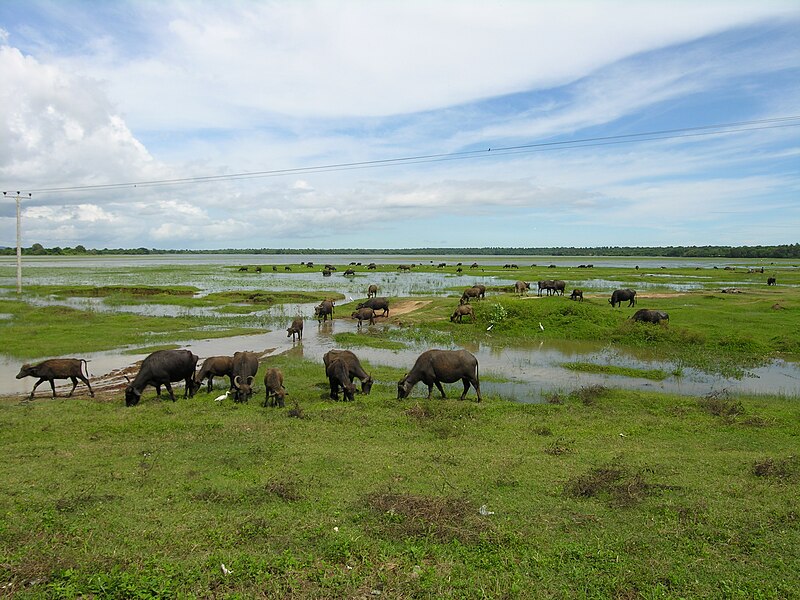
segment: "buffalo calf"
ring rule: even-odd
[[[71,379],[73,386],[67,397],[71,397],[77,385],[78,378],[87,385],[91,396],[95,397],[87,376],[84,376],[83,367],[87,361],[83,359],[67,358],[69,359],[49,359],[35,365],[24,364],[17,375],[17,380],[29,376],[38,378],[28,398],[33,399],[36,388],[45,381],[49,382],[52,392],[52,398],[56,397],[54,379]],[[85,374],[88,375],[88,366]]]

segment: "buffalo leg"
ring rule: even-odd
[[[171,400],[174,402],[176,401],[171,385],[168,381],[166,384],[165,382],[165,387],[169,394]]]
[[[78,377],[86,384],[89,390],[90,394],[91,397],[95,397],[89,381],[88,379],[84,377],[79,375]]]
[[[35,384],[30,394],[29,398],[33,400],[35,391],[39,385],[45,381],[47,381],[47,378],[40,378]],[[53,397],[55,397],[55,390],[51,379],[51,387],[53,387]]]
[[[73,384],[72,390],[68,393],[67,397],[71,397],[73,394],[77,386],[77,378],[73,376],[74,377],[70,377],[71,380]]]
[[[213,388],[213,375],[209,375],[208,377],[207,386],[207,392],[210,394]]]
[[[338,402],[338,382],[335,378],[329,377],[330,388],[331,390],[330,394],[330,398]]]
[[[442,385],[440,381],[436,380],[434,382],[439,391],[440,391],[442,398],[446,398],[446,395]]]

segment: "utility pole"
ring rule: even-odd
[[[16,256],[17,274],[17,294],[21,294],[22,290],[22,272],[21,249],[21,192],[17,190],[16,195]],[[7,196],[8,192],[3,191],[3,195]],[[31,193],[28,193],[28,197],[31,198]]]

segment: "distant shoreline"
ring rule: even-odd
[[[436,247],[414,248],[352,248],[320,249],[316,248],[294,249],[285,248],[237,249],[151,249],[145,248],[87,249],[80,245],[73,248],[45,248],[39,244],[22,249],[23,256],[77,256],[195,254],[264,255],[367,255],[371,254],[415,256],[463,255],[476,257],[485,255],[500,256],[621,257],[708,258],[735,258],[742,259],[765,258],[790,259],[800,258],[800,243],[770,246],[714,246],[618,247],[488,247],[474,248]],[[0,251],[0,256],[12,256],[16,254],[15,248],[3,247]]]

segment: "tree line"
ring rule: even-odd
[[[467,255],[471,256],[492,255],[571,256],[589,257],[594,256],[626,256],[692,258],[800,258],[800,243],[779,245],[735,246],[609,246],[587,247],[485,247],[481,248],[455,247],[398,248],[390,249],[359,248],[321,249],[308,248],[302,249],[282,248],[193,250],[187,249],[119,248],[88,249],[83,246],[47,248],[37,243],[21,249],[24,256],[132,255],[195,254],[320,255],[373,254],[394,255]],[[0,250],[0,255],[15,255],[17,249],[3,246]]]

